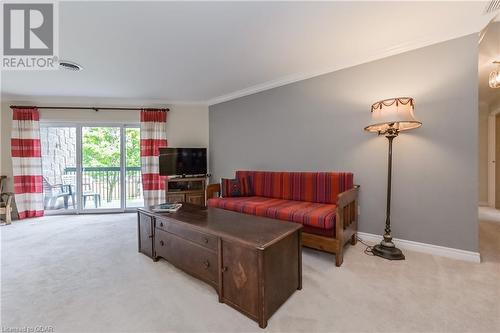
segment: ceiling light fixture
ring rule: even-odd
[[[492,88],[500,88],[500,61],[494,61],[493,63],[497,65],[497,66],[496,70],[495,70],[490,73],[489,80],[489,86]]]
[[[59,68],[67,70],[76,71],[80,71],[84,68],[82,66],[74,62],[65,60],[60,60],[59,63]]]

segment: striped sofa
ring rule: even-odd
[[[220,184],[210,184],[207,189],[207,206],[230,210],[242,213],[268,217],[283,220],[299,223],[303,224],[302,245],[336,254],[336,265],[341,266],[343,259],[343,246],[348,242],[355,244],[356,240],[355,236],[357,229],[357,199],[358,187],[353,185],[353,174],[337,172],[279,172],[257,171],[236,171],[236,178],[244,178],[249,179],[253,191],[252,196],[232,197],[217,197],[215,193],[220,193]]]

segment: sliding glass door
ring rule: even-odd
[[[45,125],[41,130],[44,152],[42,157],[44,180],[45,209],[56,213],[79,212],[106,212],[123,211],[143,206],[142,185],[140,162],[140,127],[123,125],[97,125],[57,126]]]

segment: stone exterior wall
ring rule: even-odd
[[[62,184],[62,176],[66,167],[76,167],[76,128],[58,127],[42,127],[40,130],[42,154],[42,165],[43,175],[50,184]]]

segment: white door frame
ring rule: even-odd
[[[496,122],[496,116],[500,114],[500,108],[498,108],[490,112],[488,116],[488,206],[494,208],[496,200],[495,196],[496,186]]]

